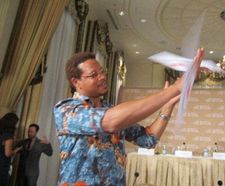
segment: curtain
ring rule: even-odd
[[[10,48],[6,57],[6,66],[0,86],[0,115],[4,112],[14,110],[21,97],[25,91],[30,81],[34,75],[40,63],[43,56],[54,31],[56,27],[66,5],[68,0],[34,0],[32,1],[28,0],[20,1],[19,14],[17,18],[17,22],[14,27],[16,30],[12,35],[11,39]]]
[[[9,40],[15,18],[19,3],[19,0],[1,0],[0,3],[0,39],[1,43],[0,48],[0,70],[1,70],[3,62],[4,57],[5,55]],[[10,16],[10,20],[9,18]]]
[[[47,72],[44,77],[43,84],[43,92],[39,115],[38,119],[38,123],[40,126],[39,137],[45,136],[49,139],[53,147],[53,156],[49,157],[42,155],[40,163],[40,174],[38,182],[38,185],[45,186],[56,185],[59,165],[59,159],[58,144],[56,138],[56,132],[54,123],[53,110],[54,105],[59,101],[66,98],[69,86],[66,79],[65,70],[65,63],[68,58],[72,55],[74,49],[75,27],[75,22],[70,14],[66,11],[62,15],[60,22],[54,35],[51,41],[48,53],[47,60]]]

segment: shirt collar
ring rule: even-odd
[[[88,96],[81,95],[80,93],[76,92],[73,94],[73,98],[76,99],[80,99],[82,101],[91,103],[92,106],[94,106],[94,104]],[[102,104],[103,108],[105,106],[109,106],[105,100],[101,99]]]
[[[73,95],[74,100],[75,99],[79,99],[83,101],[90,101],[90,98],[86,96],[79,94],[81,93],[75,92]]]

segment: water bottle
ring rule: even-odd
[[[166,145],[163,145],[162,154],[165,155],[167,154]]]
[[[210,156],[209,155],[208,150],[206,147],[203,152],[203,156],[206,157]]]

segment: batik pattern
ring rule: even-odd
[[[78,94],[75,94],[73,98],[67,99],[56,104],[54,111],[57,134],[59,142],[61,162],[59,175],[58,186],[69,186],[80,185],[80,183],[92,186],[125,186],[125,170],[126,158],[124,146],[124,141],[125,139],[146,148],[153,147],[157,142],[157,138],[146,134],[144,127],[136,124],[131,127],[114,134],[104,132],[101,126],[101,122],[106,112],[110,108],[107,104],[103,102],[103,107],[96,108],[89,98]]]

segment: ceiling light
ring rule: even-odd
[[[138,51],[134,52],[137,54],[140,54],[140,52]]]
[[[148,20],[144,19],[139,20],[143,23],[144,23]]]
[[[124,16],[125,15],[124,11],[120,11],[119,14],[120,16]]]
[[[213,51],[209,51],[209,54],[213,54],[215,52]]]

